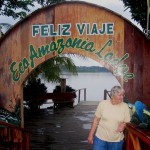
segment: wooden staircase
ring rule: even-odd
[[[23,128],[18,127],[11,124],[10,124],[3,122],[0,121],[0,150],[7,150],[5,149],[14,150],[29,150],[29,146],[30,140],[29,135],[29,131],[28,131]]]

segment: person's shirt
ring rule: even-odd
[[[117,129],[119,125],[120,122],[130,122],[130,114],[129,109],[127,104],[123,102],[116,105],[113,105],[110,100],[104,100],[100,102],[95,113],[95,116],[99,118],[100,118],[100,123],[99,121],[98,127],[96,132],[96,136],[102,140],[110,142],[118,142],[122,140],[123,140],[124,136],[123,132],[118,132]]]

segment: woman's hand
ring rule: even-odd
[[[125,122],[120,122],[117,129],[117,132],[123,132],[125,128],[126,124]]]
[[[89,134],[88,138],[88,142],[89,144],[93,144],[93,135]]]

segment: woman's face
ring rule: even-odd
[[[123,91],[121,91],[119,92],[114,95],[114,100],[115,98],[116,103],[121,103],[123,100],[125,92]]]

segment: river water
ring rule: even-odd
[[[120,85],[120,84],[116,78],[111,74],[113,73],[107,72],[103,72],[99,73],[78,73],[78,76],[74,76],[69,74],[63,75],[63,78],[66,78],[66,84],[70,86],[74,89],[76,90],[84,88],[86,88],[86,100],[89,101],[99,101],[104,99],[104,91],[106,88],[109,92],[114,85]],[[53,92],[53,90],[57,84],[49,83],[43,81],[45,84],[49,93]],[[84,93],[82,89],[81,94],[81,100],[85,99],[84,98]],[[76,92],[77,96],[78,96],[78,91],[77,94]]]

